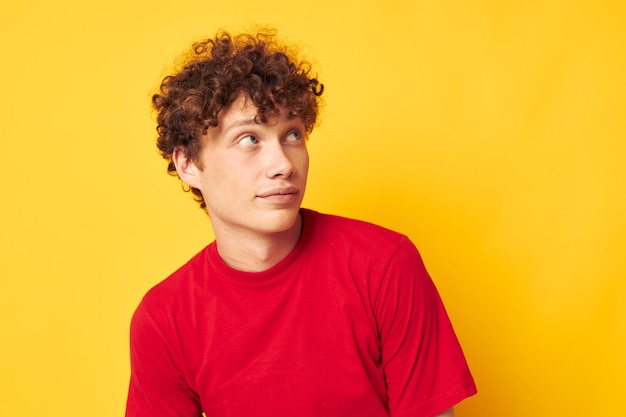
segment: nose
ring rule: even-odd
[[[289,154],[288,154],[280,143],[276,143],[266,148],[267,154],[267,176],[271,178],[280,178],[278,177],[289,178],[295,171],[295,166]]]

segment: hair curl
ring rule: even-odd
[[[233,102],[242,94],[246,95],[258,109],[258,121],[265,124],[269,118],[279,115],[280,109],[287,109],[289,116],[301,118],[308,135],[315,126],[324,86],[311,74],[311,65],[305,61],[300,61],[284,46],[277,41],[275,30],[266,30],[256,34],[240,34],[232,36],[227,32],[218,32],[215,37],[194,44],[183,63],[180,72],[165,77],[161,83],[159,93],[153,95],[152,104],[157,113],[157,146],[163,158],[168,161],[167,172],[174,176],[178,175],[171,156],[177,147],[183,148],[187,156],[196,162],[202,147],[200,138],[206,134],[208,128],[218,126],[218,113]],[[200,190],[192,187],[191,191],[202,208],[207,207]]]

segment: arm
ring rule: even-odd
[[[153,317],[168,317],[165,313],[154,312],[151,308],[146,308],[145,301],[137,309],[132,319],[130,339],[131,351],[131,376],[126,409],[126,417],[201,417],[201,409],[199,400],[193,391],[187,386],[179,361],[177,351],[172,344],[173,337],[167,330],[168,326],[159,323]]]
[[[454,415],[451,407],[475,393],[476,389],[461,348],[439,295],[423,264],[418,252],[409,240],[405,239],[397,248],[387,267],[378,294],[375,309],[381,346],[382,364],[387,386],[391,415],[413,416],[422,415],[434,416],[443,409],[449,410],[437,416],[449,417]]]
[[[449,408],[449,409],[441,413],[434,417],[454,417],[454,410],[453,408]]]

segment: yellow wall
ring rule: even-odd
[[[306,206],[373,221],[409,234],[419,246],[447,304],[481,391],[458,408],[458,416],[493,417],[593,416],[621,414],[626,386],[626,168],[626,28],[626,10],[623,1],[520,0],[342,1],[295,2],[217,1],[113,0],[102,2],[35,0],[4,5],[0,14],[0,132],[3,145],[0,230],[0,415],[14,417],[39,415],[71,417],[123,415],[128,373],[127,331],[130,315],[143,293],[212,239],[208,220],[165,170],[153,147],[154,129],[148,98],[173,59],[193,41],[220,28],[259,22],[274,24],[285,38],[298,41],[320,65],[320,76],[327,86],[323,123],[310,140],[312,167]]]

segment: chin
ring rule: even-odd
[[[299,207],[291,209],[281,210],[279,212],[275,212],[268,216],[266,226],[267,224],[270,233],[279,233],[286,232],[290,230],[295,227],[298,219],[299,213]]]

